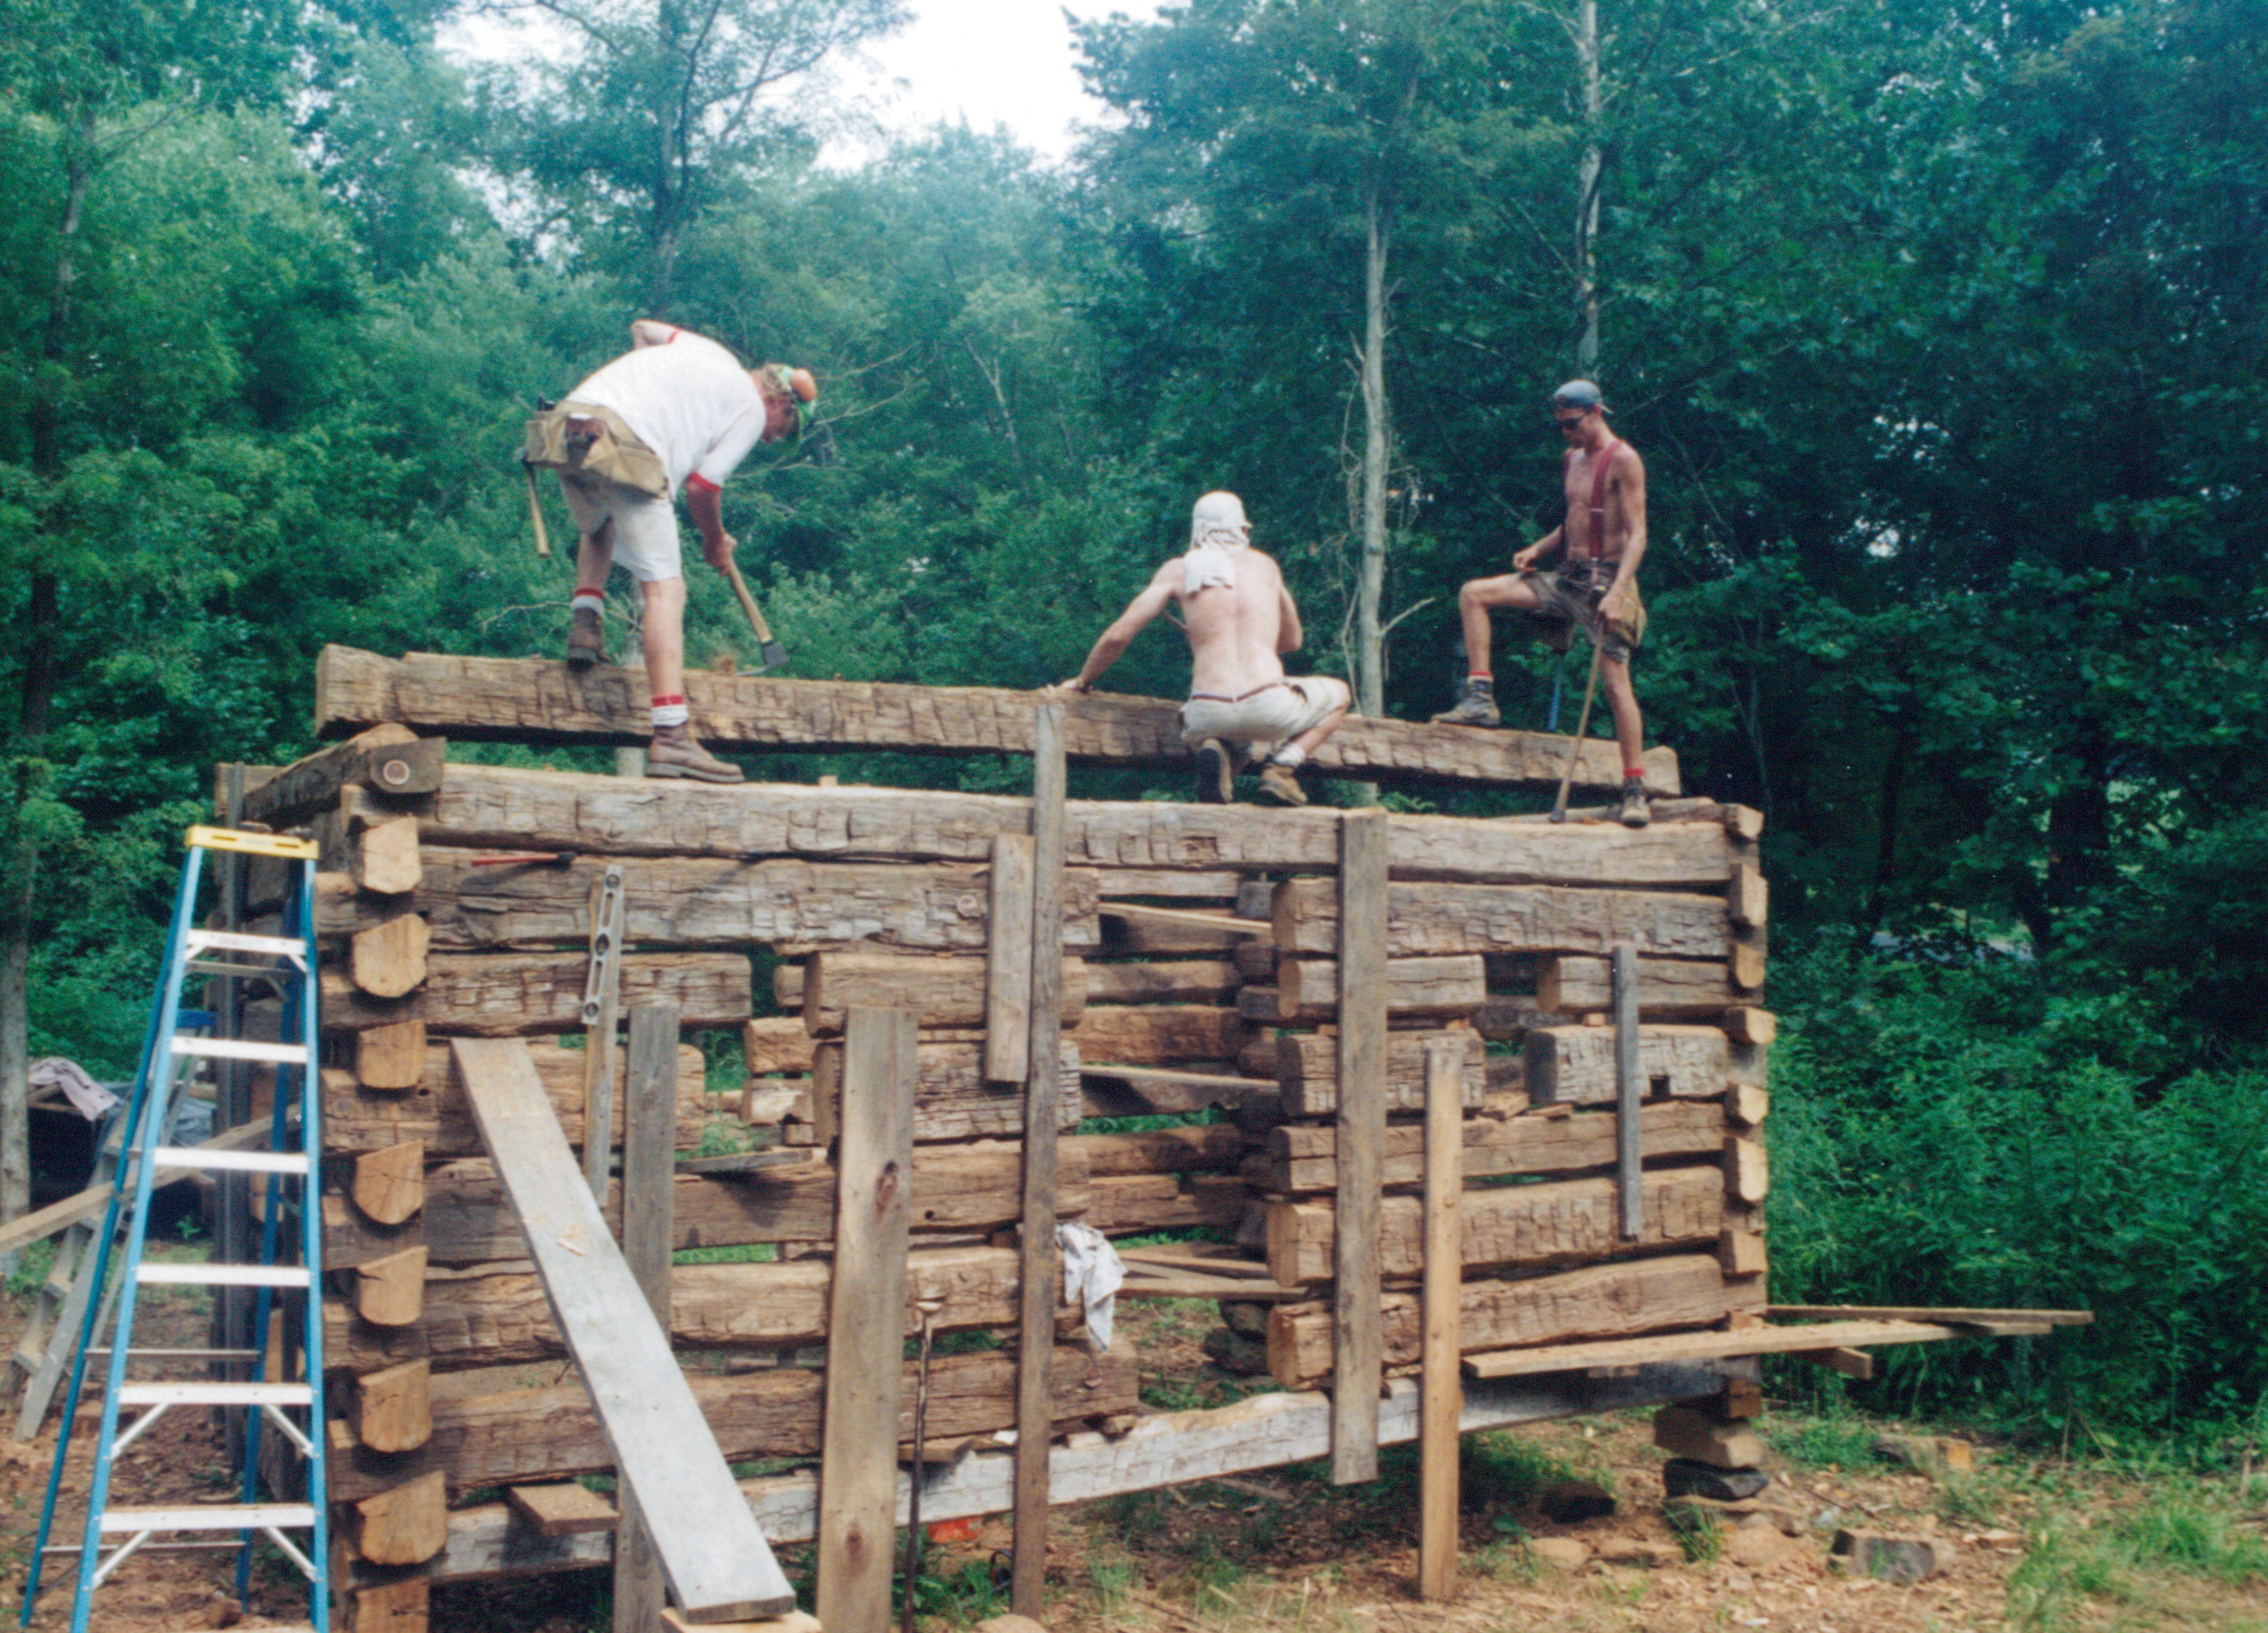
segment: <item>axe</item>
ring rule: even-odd
[[[735,562],[728,555],[723,566],[760,645],[761,661],[756,672],[761,673],[784,666],[788,659],[784,647],[776,638],[747,588]]]
[[[1568,757],[1550,819],[1554,825],[1565,822],[1571,786],[1587,727],[1599,673],[1602,648],[1594,643],[1588,679],[1575,733],[1571,741]]]

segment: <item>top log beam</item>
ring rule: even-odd
[[[646,735],[643,670],[600,666],[577,673],[553,661],[411,653],[398,660],[334,644],[318,660],[316,722],[319,735],[336,738],[387,721],[468,739],[552,743],[577,739],[635,744]],[[770,749],[1027,754],[1032,750],[1033,695],[1019,690],[783,680],[688,671],[686,693],[704,743],[725,753]],[[1549,734],[1425,725],[1351,717],[1306,763],[1318,774],[1403,783],[1554,783],[1564,768],[1568,739]],[[1066,700],[1068,758],[1081,764],[1187,766],[1174,702],[1090,693]],[[1584,746],[1574,775],[1580,786],[1614,788],[1621,782],[1619,750],[1605,739]],[[1682,792],[1674,751],[1656,747],[1644,756],[1649,793],[1671,798]]]

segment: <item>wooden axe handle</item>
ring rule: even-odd
[[[767,644],[772,644],[775,638],[757,605],[747,588],[734,560],[728,555],[725,563],[725,570],[742,608],[759,642]]]

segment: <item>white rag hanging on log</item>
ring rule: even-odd
[[[1064,1263],[1065,1300],[1082,1306],[1089,1343],[1097,1354],[1107,1353],[1112,1338],[1115,1313],[1115,1294],[1126,1279],[1123,1265],[1110,1241],[1094,1227],[1076,1222],[1058,1224],[1057,1233]]]
[[[119,1096],[93,1080],[77,1063],[63,1057],[48,1057],[33,1063],[27,1073],[28,1087],[34,1091],[48,1088],[60,1089],[74,1108],[90,1122],[98,1120],[120,1103]]]

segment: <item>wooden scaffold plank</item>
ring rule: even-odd
[[[1425,1204],[1427,1224],[1427,1251],[1422,1292],[1424,1320],[1421,1392],[1421,1510],[1418,1583],[1421,1597],[1439,1600],[1453,1595],[1456,1564],[1459,1513],[1459,1427],[1462,1401],[1459,1369],[1462,1313],[1460,1232],[1463,1146],[1459,1086],[1462,1062],[1446,1040],[1429,1044],[1425,1161]]]
[[[1387,1097],[1388,856],[1385,811],[1373,806],[1343,815],[1337,948],[1339,1005],[1336,1271],[1336,1347],[1332,1479],[1342,1485],[1377,1476],[1379,1390],[1383,1373],[1380,1317],[1381,1286],[1379,1236]]]
[[[636,1491],[673,1590],[689,1615],[703,1622],[776,1615],[793,1607],[795,1595],[743,1502],[671,1351],[667,1339],[611,1235],[557,1122],[524,1042],[515,1039],[458,1039],[451,1046],[474,1113],[514,1206],[556,1321],[590,1392],[619,1468]]]
[[[674,1217],[677,1055],[680,1012],[674,1005],[663,1003],[638,1005],[630,1011],[622,1170],[624,1260],[656,1320],[666,1328],[671,1313],[671,1262],[675,1232]],[[656,1544],[629,1479],[618,1482],[618,1519],[613,1589],[615,1633],[650,1633],[665,1605],[665,1578]]]

